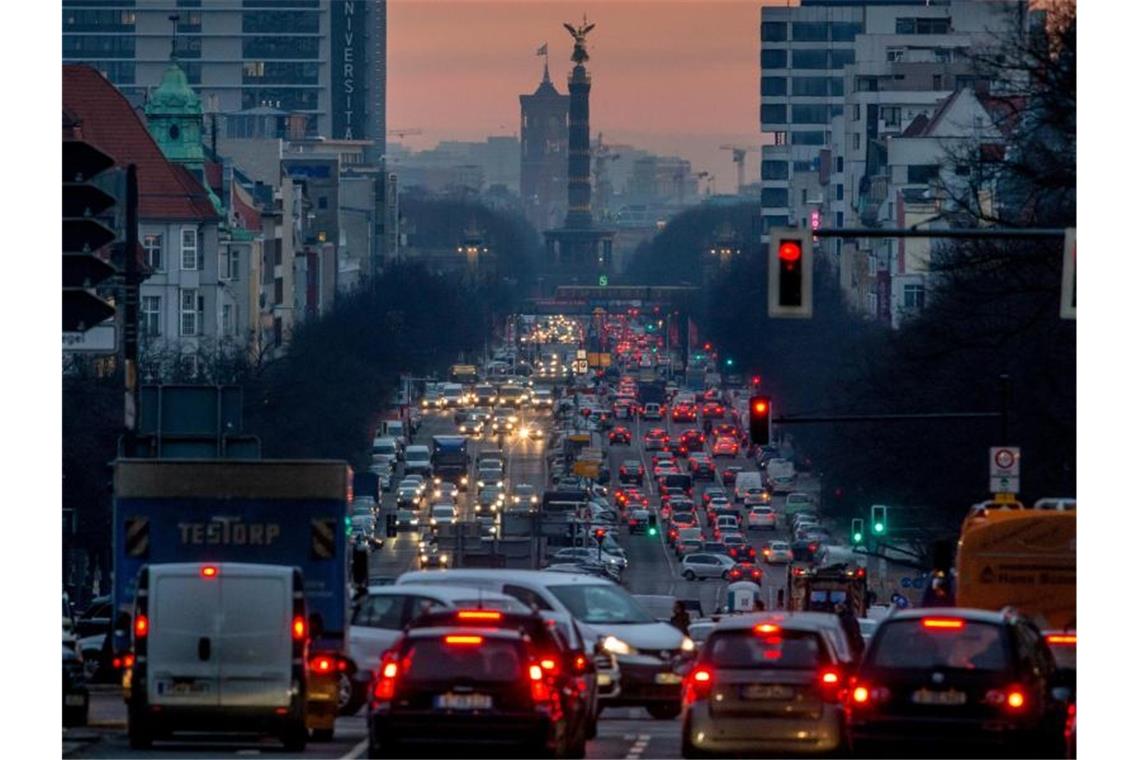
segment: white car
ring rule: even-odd
[[[431,513],[430,522],[431,526],[436,527],[440,525],[449,525],[455,522],[457,518],[457,511],[455,505],[445,504],[440,504],[432,508]]]
[[[766,506],[754,506],[747,512],[747,526],[748,530],[759,529],[775,530],[777,526],[778,516],[773,508]]]
[[[737,563],[727,555],[702,552],[695,552],[684,556],[681,562],[681,574],[685,579],[690,581],[708,578],[722,578],[727,579],[729,570]]]
[[[767,545],[762,551],[765,561],[769,564],[785,564],[790,563],[793,559],[793,554],[790,545],[785,541],[769,541]]]
[[[642,418],[646,420],[662,420],[661,404],[651,402],[644,405],[642,413]]]

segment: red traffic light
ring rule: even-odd
[[[606,534],[605,530],[601,528],[597,528],[599,529],[595,529],[594,534],[595,538],[600,540],[604,538]]]
[[[797,241],[784,241],[780,243],[778,250],[779,259],[785,262],[795,262],[800,260],[803,254],[801,244]]]
[[[762,414],[768,411],[768,405],[766,401],[762,400],[758,400],[754,402],[753,407],[754,411],[758,414]]]
[[[759,386],[761,383],[761,378],[758,374],[751,377],[751,384],[754,386]]]

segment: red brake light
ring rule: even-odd
[[[1074,634],[1047,634],[1046,638],[1047,644],[1058,645],[1076,645],[1077,641],[1077,636]]]
[[[397,662],[390,660],[385,662],[381,670],[381,676],[376,682],[373,692],[374,698],[385,701],[389,701],[394,698],[396,689],[396,680],[399,670]]]
[[[870,691],[866,686],[860,685],[854,688],[851,693],[852,701],[857,704],[865,704],[869,702],[871,696]]]
[[[149,631],[149,621],[146,615],[141,614],[136,617],[134,623],[134,633],[136,638],[147,638]]]
[[[552,658],[542,658],[539,663],[542,669],[546,671],[555,672],[557,671],[557,661]]]
[[[922,627],[929,629],[950,629],[955,630],[964,628],[965,620],[958,618],[941,618],[929,617],[921,619]]]
[[[690,704],[699,699],[707,698],[711,692],[713,679],[713,674],[710,668],[702,666],[693,670],[689,675],[683,691],[683,700],[686,704]]]
[[[502,613],[498,611],[480,610],[462,610],[457,613],[458,620],[471,620],[500,621],[502,618]]]
[[[212,578],[217,576],[218,572],[218,567],[211,565],[205,565],[200,569],[200,573],[202,577],[207,578]]]
[[[131,653],[127,653],[123,655],[121,663],[124,668],[132,667],[135,661],[135,656]]]
[[[777,625],[769,623],[756,624],[753,629],[755,633],[764,634],[779,633],[781,628]]]
[[[480,645],[483,641],[483,637],[476,635],[447,635],[444,639],[445,643],[449,645],[469,646]]]
[[[310,670],[319,673],[327,673],[331,672],[335,669],[333,658],[325,655],[321,655],[311,659],[309,664]]]
[[[839,676],[837,672],[828,670],[823,672],[821,675],[821,683],[834,685],[839,683]]]
[[[586,671],[588,662],[584,655],[579,654],[575,657],[574,662],[574,667],[575,671],[580,673]]]
[[[1015,687],[1006,695],[1006,704],[1009,709],[1014,711],[1018,711],[1024,708],[1027,700],[1024,692]]]

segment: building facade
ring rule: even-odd
[[[90,0],[63,0],[63,55],[65,63],[87,63],[101,71],[136,104],[161,82],[173,44],[191,85],[197,89],[209,112],[233,113],[267,107],[306,116],[308,133],[338,139],[370,140],[370,162],[377,163],[384,152],[386,135],[386,0],[135,0],[113,3]],[[179,16],[176,31],[169,17],[175,13]]]

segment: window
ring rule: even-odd
[[[239,248],[227,248],[219,252],[219,278],[225,280],[240,280],[241,252]]]
[[[808,191],[806,188],[802,188],[801,191],[801,202],[800,200],[801,205],[806,205],[808,201]]]
[[[837,156],[836,158],[835,171],[838,173],[842,173],[844,169],[844,160],[843,156]]]
[[[923,310],[925,303],[925,286],[922,284],[905,284],[903,290],[904,308]]]
[[[161,298],[158,296],[142,296],[140,304],[140,330],[145,337],[155,337],[160,335],[161,303]]]
[[[836,227],[841,229],[844,225],[844,212],[836,212],[835,217],[836,223]]]
[[[859,121],[861,118],[861,104],[857,103],[853,103],[851,107],[851,121]]]
[[[830,24],[831,34],[831,40],[839,42],[853,42],[858,34],[863,33],[862,24],[857,22],[833,22]]]
[[[378,596],[369,596],[358,607],[352,618],[352,625],[391,630],[401,630],[404,624],[405,596],[397,594]]]
[[[837,184],[835,187],[835,199],[839,201],[844,200],[844,184]]]
[[[287,34],[317,34],[320,30],[320,23],[319,12],[315,11],[277,10],[250,11],[242,13],[242,33]]]
[[[824,49],[792,49],[792,69],[826,69],[828,66],[828,51]]]
[[[827,96],[829,91],[830,81],[830,77],[792,77],[792,96],[816,96],[820,97]]]
[[[871,76],[859,76],[856,81],[856,89],[861,92],[868,91],[878,91],[878,78]]]
[[[276,278],[274,281],[274,305],[281,305],[284,303],[283,292],[283,278]]]
[[[319,37],[287,37],[276,35],[244,37],[242,43],[242,59],[262,59],[318,60],[319,56]]]
[[[551,611],[553,608],[542,596],[530,589],[512,584],[505,584],[502,593],[516,598],[529,608],[536,607],[541,610]]]
[[[914,34],[925,35],[950,33],[950,18],[915,18],[896,18],[896,34]]]
[[[318,199],[318,203],[317,205],[319,209],[328,209],[328,200],[326,196],[319,196]]]
[[[181,233],[181,269],[187,271],[198,270],[198,256],[197,233],[195,229],[191,228],[184,228]]]
[[[785,188],[763,188],[761,191],[761,203],[762,207],[781,208],[789,206],[788,190]]]
[[[229,304],[223,304],[222,309],[222,335],[229,335],[234,334],[233,305]]]
[[[976,78],[971,76],[962,76],[960,75],[955,77],[955,89],[973,89],[975,86]]]
[[[911,184],[923,184],[928,183],[936,179],[939,175],[939,167],[936,163],[929,165],[911,165],[907,167],[907,182]]]
[[[782,49],[774,49],[772,50],[761,50],[761,69],[782,69],[787,68],[787,51]]]
[[[788,162],[781,160],[764,160],[761,164],[761,179],[768,180],[787,180],[789,176]]]
[[[852,135],[852,146],[853,150],[858,151],[861,149],[861,134],[857,132]]]
[[[793,161],[793,172],[797,173],[813,171],[813,166],[811,161]]]
[[[828,24],[824,22],[792,22],[792,41],[817,42],[824,42],[828,41]]]
[[[834,97],[841,97],[845,94],[844,79],[843,77],[830,77],[830,90],[829,94]]]
[[[66,34],[63,39],[63,55],[66,60],[89,58],[133,59],[135,55],[135,38],[133,34],[119,35],[93,34],[88,35],[80,35]]]
[[[144,235],[143,242],[146,264],[152,271],[157,272],[164,271],[163,260],[163,236],[160,234]]]
[[[787,78],[783,77],[762,77],[761,84],[761,96],[782,96],[787,94]]]
[[[793,132],[791,136],[791,145],[804,145],[821,146],[826,143],[826,133],[822,131],[803,131],[799,132]]]
[[[788,217],[783,215],[769,215],[762,217],[762,231],[765,233],[769,232],[772,228],[788,227]]]
[[[761,22],[761,41],[778,42],[787,41],[787,26],[786,22]]]
[[[835,69],[840,69],[847,65],[852,65],[855,61],[855,54],[854,50],[830,50],[830,68]]]
[[[899,127],[901,120],[901,109],[897,106],[882,106],[881,113],[885,127]]]
[[[932,89],[937,91],[943,89],[943,76],[940,74],[934,74],[932,78]]]
[[[771,124],[783,124],[787,123],[787,105],[780,104],[776,105],[761,105],[761,123],[766,125]]]
[[[184,336],[193,336],[199,333],[199,307],[197,289],[180,289],[180,328],[179,335]]]
[[[905,48],[888,48],[886,51],[886,58],[887,62],[901,62],[905,60]]]
[[[896,18],[896,34],[914,34],[915,32],[917,19],[913,18]]]
[[[792,123],[797,124],[826,124],[829,120],[829,108],[825,105],[796,105],[791,105]]]

